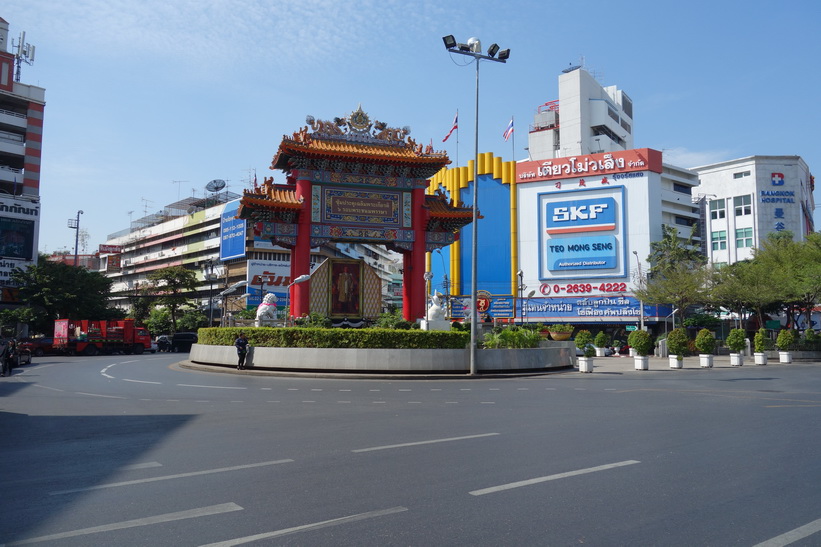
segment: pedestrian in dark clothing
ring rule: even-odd
[[[0,376],[11,375],[11,364],[9,358],[9,347],[8,343],[3,343],[0,346]]]
[[[246,358],[248,349],[248,342],[247,337],[241,332],[235,342],[235,346],[237,349],[238,359],[237,370],[243,370],[246,368],[245,363]]]

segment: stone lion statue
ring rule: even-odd
[[[426,317],[426,321],[441,321],[445,320],[445,312],[443,306],[443,295],[437,291],[432,295],[430,300],[431,302],[427,310]]]
[[[278,314],[276,305],[277,301],[277,296],[272,293],[267,293],[264,297],[262,302],[257,308],[255,326],[258,327],[263,325],[263,323],[272,322],[277,319]]]

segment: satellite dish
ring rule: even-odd
[[[226,185],[225,181],[221,179],[214,179],[207,183],[206,187],[205,187],[207,191],[212,192],[218,192],[223,189]]]

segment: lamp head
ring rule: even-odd
[[[457,45],[456,41],[453,35],[449,35],[442,38],[445,46],[448,50],[455,48]]]
[[[470,37],[467,42],[468,49],[473,53],[482,53],[481,43],[480,39],[474,37]]]
[[[489,47],[487,52],[488,56],[493,57],[497,54],[500,48],[499,48],[498,44],[494,43]]]
[[[504,49],[506,50],[501,50],[498,54],[498,59],[501,60],[506,60],[509,58],[510,54],[510,49]]]

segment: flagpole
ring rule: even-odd
[[[459,128],[457,123],[456,130],[456,165],[459,166]],[[457,112],[456,115],[458,121],[458,114],[459,112],[457,108]]]
[[[511,133],[512,142],[512,159],[515,163],[515,124],[514,126],[514,130],[512,134]],[[511,123],[514,123],[514,118],[515,117],[511,116]]]

